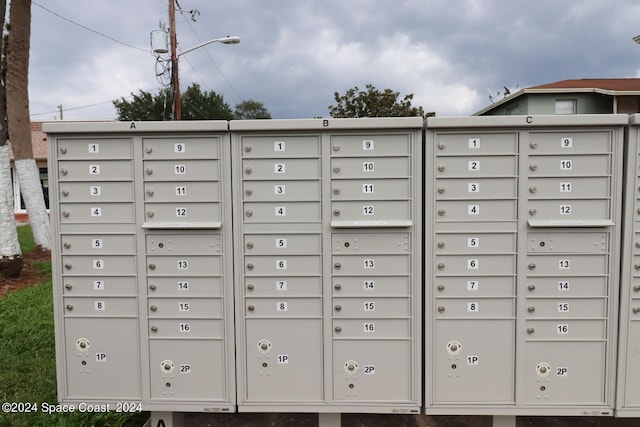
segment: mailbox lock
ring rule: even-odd
[[[339,305],[337,305],[334,307],[335,311],[341,311],[342,307]]]
[[[66,307],[67,310],[72,311],[73,309],[73,305],[69,304],[67,304]]]
[[[151,153],[153,150],[151,146],[147,146],[146,148],[145,146],[145,152],[147,153]]]
[[[150,189],[146,191],[147,196],[152,197],[154,195],[154,191]]]
[[[352,360],[350,360],[344,363],[344,370],[346,374],[351,375],[355,374],[358,370],[359,369],[359,365],[356,361]]]
[[[340,284],[335,284],[334,287],[335,290],[340,290],[342,287],[342,285]]]
[[[152,175],[153,173],[153,169],[149,168],[145,169],[146,176],[147,175]]]
[[[446,211],[444,210],[446,209],[439,209],[438,211],[438,215],[440,216],[444,216]]]
[[[245,169],[245,173],[247,174],[251,174],[252,172],[252,168],[250,167],[246,167]]]
[[[76,347],[78,351],[87,351],[90,346],[90,343],[88,339],[84,338],[79,338],[76,342]]]
[[[65,249],[69,249],[71,248],[71,244],[67,242],[66,241],[63,245]]]
[[[456,341],[450,341],[447,345],[447,352],[452,355],[456,355],[460,353],[461,352],[461,348],[462,346],[460,342]]]
[[[247,152],[251,152],[252,150],[252,146],[247,145],[244,147],[244,151]]]
[[[154,212],[152,211],[147,211],[146,215],[148,216],[146,217],[153,218],[154,216]]]
[[[336,195],[340,194],[341,191],[340,188],[334,188],[333,190],[333,194],[337,194]]]
[[[254,243],[252,242],[248,242],[247,241],[246,246],[248,249],[252,249],[254,247]]]
[[[342,329],[341,326],[337,326],[333,329],[337,332],[341,332]]]
[[[68,218],[70,216],[70,212],[66,211],[62,211],[64,212],[62,213],[65,218]]]
[[[640,270],[640,263],[636,263],[634,266],[634,267],[636,270]]]
[[[150,305],[150,310],[154,312],[157,311],[157,306],[153,305],[151,307]]]
[[[65,197],[69,196],[69,191],[65,189],[65,190],[62,191],[62,195]]]
[[[533,334],[535,331],[535,329],[531,327],[527,328],[526,332],[529,334]]]
[[[635,315],[636,314],[640,313],[640,307],[633,307],[632,311]]]
[[[441,241],[440,240],[437,244],[438,248],[444,248],[445,246],[445,242]]]
[[[72,289],[72,285],[70,284],[65,284],[65,288],[68,290],[71,290]]]
[[[437,192],[441,194],[445,193],[445,187],[438,187],[437,191],[439,191]]]
[[[151,263],[148,266],[148,268],[151,270],[155,270],[156,266],[155,264]]]
[[[266,353],[270,351],[272,347],[272,345],[270,341],[265,339],[261,340],[257,343],[257,348],[260,353]]]
[[[530,263],[529,262],[528,267],[530,270],[534,270],[536,268],[536,264],[534,263]]]
[[[333,146],[333,151],[339,151],[341,147],[339,146],[341,145],[336,145],[338,144],[334,145]]]
[[[445,285],[441,284],[440,283],[437,287],[437,290],[440,291],[444,291],[445,287]]]
[[[534,285],[529,285],[528,288],[529,291],[534,291],[536,288],[536,286]]]
[[[342,169],[338,166],[337,166],[333,168],[333,172],[335,173],[339,173],[341,170]]]
[[[537,213],[537,209],[535,208],[530,208],[529,210],[529,214],[532,215],[536,215]]]
[[[437,267],[439,270],[443,270],[445,267],[445,263],[438,263]]]
[[[254,285],[252,284],[248,284],[247,287],[248,290],[254,290]]]
[[[248,188],[246,189],[245,190],[245,195],[252,195],[253,191],[252,189]]]
[[[158,287],[154,284],[150,284],[149,287],[150,290],[155,291],[157,288]]]
[[[158,331],[158,327],[156,326],[151,326],[151,328],[150,328],[152,332],[156,332]]]
[[[441,313],[445,311],[445,307],[443,306],[438,306],[437,310]]]
[[[64,168],[60,170],[60,171],[62,175],[66,175],[68,174],[68,170]]]
[[[444,164],[440,164],[436,167],[439,169],[437,170],[441,172],[445,171],[446,168]]]
[[[250,305],[246,308],[250,311],[254,311],[255,310],[255,306],[251,305]]]
[[[533,141],[530,142],[530,147],[533,149],[537,148],[538,144],[537,142]]]
[[[60,151],[61,154],[66,154],[67,152],[67,148],[65,147],[61,147],[59,151]]]
[[[439,144],[438,142],[438,147],[439,149],[443,149],[447,146],[443,143],[441,142]]]
[[[537,375],[541,377],[545,377],[549,375],[551,371],[551,367],[548,363],[544,362],[540,362],[536,367],[536,371]]]
[[[247,267],[248,270],[253,270],[254,268],[254,264],[250,263],[248,263],[246,267]]]
[[[532,193],[536,193],[537,191],[537,186],[533,185],[532,184],[529,188],[529,192]]]
[[[635,285],[633,288],[633,289],[635,292],[639,292],[640,290],[640,285]]]
[[[340,269],[341,267],[341,263],[338,262],[334,263],[335,270],[336,269]]]
[[[162,372],[166,374],[169,374],[173,372],[175,368],[175,365],[173,361],[169,360],[165,360],[161,362],[160,367]]]
[[[533,163],[529,165],[529,169],[532,171],[533,171],[537,170],[538,166],[536,163]]]
[[[72,264],[68,263],[67,263],[64,265],[65,269],[70,270],[72,269]]]
[[[340,215],[340,211],[339,209],[335,209],[333,212],[334,217],[335,216],[339,216]]]
[[[535,308],[534,306],[530,306],[527,308],[528,312],[532,313],[535,312]]]
[[[251,217],[253,214],[252,210],[248,210],[245,212],[245,216],[247,217]]]

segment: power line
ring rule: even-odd
[[[149,53],[149,50],[134,46],[116,39],[112,37],[93,29],[63,16],[41,5],[34,1],[31,3],[37,6],[55,16],[74,25],[98,35],[112,41],[127,47]]]

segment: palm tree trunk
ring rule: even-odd
[[[31,0],[11,1],[7,53],[7,75],[6,79],[7,113],[9,136],[13,149],[18,180],[29,218],[36,244],[43,249],[50,249],[50,240],[49,221],[39,176],[39,171],[33,156],[29,110],[28,85],[29,52],[30,46]]]

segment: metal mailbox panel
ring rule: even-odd
[[[480,178],[472,179],[449,178],[436,180],[436,196],[438,200],[451,199],[490,199],[503,198],[507,199],[517,197],[517,181],[512,178]]]
[[[148,314],[150,318],[155,317],[206,317],[218,318],[224,316],[223,302],[221,298],[195,298],[188,296],[180,298],[148,298]]]
[[[266,402],[271,401],[321,401],[323,397],[323,360],[322,319],[296,319],[295,321],[278,319],[246,319],[246,352],[247,356],[246,377],[246,399],[250,401]]]
[[[406,276],[376,276],[358,277],[336,276],[334,275],[332,279],[333,287],[333,295],[338,296],[364,296],[371,297],[394,296],[408,296],[412,294],[410,277]]]
[[[115,254],[136,254],[136,247],[135,236],[130,234],[104,234],[97,233],[93,234],[63,234],[59,237],[62,243],[60,251],[64,254],[85,254],[89,253],[94,254],[102,253]]]
[[[286,159],[281,159],[253,159],[243,160],[243,178],[246,180],[255,180],[259,179],[276,180],[314,179],[320,178],[320,160],[313,158],[306,159],[302,158]]]
[[[570,253],[579,253],[608,254],[610,236],[608,232],[562,232],[561,231],[548,233],[530,233],[527,235],[528,241],[528,253],[561,253],[565,252]]]
[[[392,156],[407,155],[412,152],[409,136],[406,134],[389,135],[378,134],[374,135],[331,135],[332,156]]]
[[[276,136],[242,136],[242,149],[244,157],[279,157],[283,158],[298,157],[307,157],[318,156],[320,153],[320,142],[318,136],[295,136],[289,135],[285,136],[280,135]]]
[[[221,220],[221,204],[216,202],[212,203],[204,202],[199,203],[191,202],[177,202],[173,203],[145,203],[145,213],[146,221],[150,223],[166,222],[170,223],[195,222],[213,222]]]
[[[452,134],[442,133],[436,135],[437,154],[474,154],[517,153],[518,147],[518,137],[516,133],[490,133],[483,132],[479,133],[456,133]]]
[[[541,255],[539,256],[531,255],[527,257],[527,264],[530,274],[568,276],[577,274],[586,276],[593,275],[602,275],[608,273],[608,257],[605,255]]]
[[[251,297],[270,296],[286,298],[290,296],[302,297],[303,296],[322,296],[322,277],[318,276],[300,276],[298,277],[286,275],[288,276],[258,277],[246,277],[245,283],[246,295]]]
[[[640,382],[636,379],[640,377],[640,322],[635,319],[629,321],[627,339],[627,353],[624,367],[626,374],[622,380],[624,383],[624,406],[636,408],[640,405]]]
[[[436,260],[437,264],[438,275],[488,275],[515,274],[516,270],[516,260],[515,255],[502,255],[480,254],[478,255],[439,255]]]
[[[607,295],[608,291],[608,277],[604,275],[579,277],[581,276],[570,276],[564,275],[561,277],[529,277],[526,282],[526,288],[529,296],[555,296],[559,297],[576,296],[600,296]],[[581,274],[579,271],[575,274]]]
[[[287,181],[282,180],[274,181],[243,181],[243,195],[245,201],[298,201],[321,200],[321,188],[320,181],[316,180],[309,180]]]
[[[469,297],[467,298],[438,298],[435,300],[436,308],[435,306],[436,319],[449,318],[467,318],[471,319],[490,318],[511,318],[515,316],[515,303],[514,298],[475,298]]]
[[[409,338],[412,336],[411,323],[410,319],[381,319],[376,316],[368,316],[368,318],[356,319],[333,319],[333,338]]]
[[[335,255],[332,257],[334,273],[349,275],[365,275],[369,276],[381,274],[387,274],[396,275],[409,273],[411,268],[411,260],[409,255],[383,255],[377,254],[375,255]]]
[[[474,297],[503,296],[503,297],[515,295],[515,283],[516,281],[515,276],[486,276],[456,277],[438,276],[435,281],[435,287],[436,297],[452,297],[459,296]]]
[[[255,253],[273,253],[275,254],[290,253],[302,254],[307,253],[322,253],[322,236],[318,234],[299,234],[279,233],[277,234],[245,234],[244,237],[246,253],[250,254]]]
[[[526,404],[537,405],[562,404],[597,405],[606,403],[607,376],[605,366],[606,351],[604,342],[567,342],[561,343],[529,342],[525,344],[524,361],[525,370],[524,383],[525,391],[523,396]]]
[[[532,155],[528,157],[528,174],[535,177],[544,175],[555,176],[565,176],[569,177],[576,176],[585,176],[589,177],[601,175],[602,176],[608,176],[611,172],[611,156],[607,154],[593,155],[575,155],[570,153],[564,156],[559,155],[549,156],[536,156]]]
[[[435,332],[434,365],[431,373],[433,380],[427,385],[434,403],[511,403],[515,400],[513,380],[515,369],[515,361],[513,356],[515,349],[514,320],[484,320],[479,321],[461,320],[437,320]]]
[[[63,273],[67,275],[135,275],[137,270],[136,267],[136,257],[124,255],[65,255],[61,257],[63,269]]]
[[[383,179],[350,179],[332,180],[332,200],[386,200],[409,199],[411,191],[411,181],[407,178]]]
[[[603,297],[599,298],[591,298],[587,299],[583,298],[527,298],[527,316],[530,318],[546,318],[550,317],[559,318],[586,317],[591,317],[602,318],[607,316],[607,300]]]
[[[187,254],[208,255],[221,254],[222,236],[218,234],[149,234],[145,236],[147,253],[152,254]]]
[[[169,256],[159,255],[157,256],[147,256],[147,272],[148,276],[178,276],[182,277],[197,276],[216,276],[222,274],[222,262],[221,257],[217,256],[201,255],[173,255]]]
[[[187,399],[200,401],[205,400],[213,400],[226,401],[228,397],[226,375],[226,358],[223,340],[182,340],[178,342],[171,340],[150,340],[149,345],[150,399]]]
[[[321,202],[297,202],[283,201],[281,202],[266,202],[244,203],[244,221],[247,223],[301,223],[320,222],[322,217],[321,206]]]
[[[109,297],[101,297],[95,296],[93,297],[64,297],[63,302],[66,316],[103,317],[136,317],[138,313],[138,302],[136,298],[126,297],[119,298]]]
[[[177,183],[173,182],[144,182],[145,200],[151,202],[210,202],[219,201],[221,198],[219,182],[215,181],[209,182],[181,182]]]
[[[453,253],[467,253],[471,254],[480,253],[494,253],[499,252],[514,253],[516,250],[516,235],[513,233],[436,233],[436,251],[438,254]]]
[[[587,220],[610,219],[611,215],[610,203],[609,199],[597,199],[585,200],[568,199],[564,200],[529,200],[528,204],[529,208],[529,217],[532,219],[544,220],[542,219],[573,220]]]
[[[589,154],[603,152],[607,153],[611,151],[612,146],[611,133],[606,131],[602,132],[595,131],[587,132],[581,132],[571,131],[562,133],[554,132],[530,132],[529,137],[530,141],[529,146],[532,151],[543,153],[557,153],[561,154],[570,153],[584,153]]]
[[[359,202],[337,201],[331,201],[333,220],[339,221],[361,221],[365,222],[372,221],[381,221],[408,220],[412,217],[410,201],[382,201],[364,200]]]
[[[604,198],[610,196],[611,192],[611,183],[609,177],[572,177],[570,178],[532,178],[528,180],[528,185],[527,189],[530,199],[537,198],[561,198],[565,199],[582,198]]]
[[[100,158],[93,160],[88,160],[58,161],[58,179],[60,182],[69,181],[86,181],[90,182],[99,181],[128,181],[133,179],[133,162],[130,160],[107,160]]]
[[[148,159],[168,159],[191,158],[203,158],[208,159],[220,157],[220,138],[213,137],[201,138],[193,138],[178,136],[173,137],[153,138],[144,137],[142,141],[143,158]]]
[[[438,157],[436,163],[436,176],[439,178],[462,177],[486,177],[490,178],[501,177],[513,177],[517,175],[518,168],[516,156],[471,156],[449,157]]]
[[[479,199],[475,200],[455,201],[436,201],[436,221],[454,221],[458,222],[481,221],[514,221],[517,217],[517,204],[516,200],[486,200]]]
[[[409,253],[411,241],[411,237],[409,233],[361,233],[355,234],[339,233],[341,234],[334,233],[332,236],[332,253],[346,253],[353,254],[357,253],[378,254],[386,254]]]
[[[67,159],[106,158],[128,158],[132,157],[132,147],[130,138],[92,138],[70,139],[59,138],[55,142],[58,148],[58,158],[63,159]]]
[[[280,256],[272,255],[258,255],[254,256],[245,256],[245,274],[256,275],[277,275],[281,276],[296,275],[318,275],[322,274],[322,258],[318,255],[284,255]]]
[[[604,340],[607,336],[607,321],[603,319],[575,319],[531,320],[531,319],[526,322],[528,340],[542,340],[567,342],[569,340]]]
[[[303,298],[297,297],[283,296],[280,298],[245,298],[245,304],[246,310],[245,315],[248,317],[260,317],[264,316],[271,317],[318,317],[322,316],[322,302],[321,298]]]
[[[413,398],[413,384],[411,346],[409,340],[360,340],[356,341],[340,340],[333,343],[333,399],[340,401],[375,401],[386,402],[390,400],[411,402]]]
[[[60,187],[60,200],[63,202],[93,202],[97,203],[108,202],[131,202],[134,200],[133,191],[133,182],[110,182],[106,183],[102,182],[91,183],[79,182],[64,182]]]
[[[388,297],[380,298],[371,297],[365,298],[333,298],[333,317],[338,318],[361,317],[365,316],[388,317],[408,317],[412,315],[411,303],[411,299],[402,297],[392,298]]]
[[[147,281],[148,296],[189,298],[192,297],[219,297],[224,295],[222,277],[204,276],[206,277],[149,277]]]
[[[138,328],[136,319],[65,318],[64,322],[65,334],[64,351],[66,355],[66,376],[63,381],[66,385],[66,398],[83,400],[100,399],[109,399],[117,401],[141,399],[140,381]]]
[[[196,319],[187,317],[178,319],[165,319],[155,318],[149,319],[149,331],[148,333],[150,338],[175,338],[190,339],[213,338],[221,338],[225,336],[223,319]]]
[[[335,157],[331,159],[331,169],[333,178],[399,178],[411,176],[412,170],[410,157],[406,156],[404,157],[369,157],[345,158]]]
[[[58,206],[61,212],[60,219],[61,223],[66,224],[76,224],[81,223],[102,224],[131,223],[135,222],[134,207],[133,203],[107,203],[97,202],[95,203],[62,203]]]
[[[205,160],[184,160],[178,158],[171,160],[144,160],[144,177],[145,181],[174,181],[178,182],[199,181],[215,181],[219,179],[220,171],[219,161],[215,159]]]
[[[125,296],[138,296],[136,277],[132,276],[127,277],[109,276],[102,277],[92,276],[64,276],[62,279],[64,296],[90,296],[94,297]]]

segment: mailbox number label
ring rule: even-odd
[[[179,372],[185,374],[190,374],[192,371],[192,366],[189,364],[181,364],[179,367]]]
[[[478,138],[469,138],[468,143],[469,150],[470,149],[479,149],[480,147],[480,139]]]
[[[285,248],[287,248],[287,239],[285,238],[279,238],[275,240],[275,247],[280,249]]]
[[[363,172],[370,172],[374,171],[374,162],[364,162],[363,165]]]
[[[101,187],[99,186],[90,186],[90,195],[93,196],[100,196],[101,194]]]
[[[286,164],[282,163],[278,163],[274,164],[274,173],[286,173]]]
[[[180,312],[187,312],[191,309],[190,308],[189,302],[179,302],[178,304],[178,308]]]
[[[276,303],[277,307],[276,306],[277,311],[284,312],[288,311],[288,303],[285,301],[281,301]]]
[[[97,280],[93,281],[93,286],[94,290],[104,290],[104,283],[106,283],[102,280]]]
[[[471,248],[475,248],[479,247],[479,238],[477,237],[471,237],[467,239],[467,247]]]
[[[363,205],[363,215],[374,215],[374,206],[369,205],[365,205],[364,207]]]
[[[569,312],[569,303],[558,303],[558,312]]]
[[[274,194],[277,195],[282,195],[286,194],[286,189],[285,185],[275,185],[274,188]]]
[[[572,190],[572,183],[570,182],[561,182],[560,185],[560,192],[571,192]]]
[[[186,196],[186,186],[176,186],[175,191],[176,196]]]
[[[475,313],[479,312],[479,303],[477,302],[469,302],[467,305],[468,312]]]
[[[101,259],[94,259],[93,262],[93,269],[100,270],[104,269],[104,261]]]
[[[374,269],[375,267],[375,263],[374,259],[364,259],[363,262],[363,267],[366,269]]]
[[[286,270],[287,268],[287,260],[276,260],[276,269],[279,270]]]
[[[187,209],[183,207],[180,207],[176,208],[176,217],[187,217]]]
[[[569,332],[569,325],[567,324],[558,324],[557,327],[557,333],[560,334],[568,334]]]
[[[467,290],[472,291],[477,291],[479,288],[479,281],[475,280],[470,280],[472,281],[467,281]]]
[[[91,212],[91,216],[94,217],[101,217],[102,215],[102,211],[101,207],[92,207],[90,208]]]
[[[569,291],[570,289],[570,282],[568,281],[559,281],[558,284],[558,290],[561,291]]]
[[[101,239],[92,239],[92,247],[95,249],[99,249],[103,248],[103,240]]]
[[[91,153],[99,153],[99,144],[95,143],[93,144],[88,144],[88,152]]]
[[[275,216],[286,216],[286,207],[284,206],[276,206],[275,209]]]
[[[371,333],[375,332],[375,323],[364,323],[364,332],[367,333]]]
[[[175,143],[174,146],[174,152],[177,153],[185,153],[186,151],[186,145],[183,143]]]
[[[177,263],[177,268],[180,270],[186,270],[189,268],[188,261],[189,260],[178,260]]]
[[[104,311],[105,309],[105,302],[103,301],[94,301],[94,309],[97,311]]]
[[[477,193],[480,191],[479,187],[479,183],[468,183],[468,192],[473,193]]]
[[[565,159],[560,161],[560,170],[571,170],[573,165],[572,160],[568,159]]]
[[[560,144],[561,146],[561,148],[572,148],[572,138],[561,138]]]
[[[179,281],[178,284],[178,290],[183,291],[188,291],[189,289],[189,282],[187,281]]]
[[[99,165],[91,164],[93,165],[89,165],[89,174],[92,175],[99,175],[100,173],[100,165]]]
[[[468,215],[479,215],[479,205],[475,205],[468,205]]]
[[[363,373],[367,375],[375,375],[375,365],[364,365],[363,368]]]
[[[365,280],[363,283],[363,289],[366,290],[374,290],[375,288],[375,281],[371,280]]]
[[[182,175],[186,174],[186,165],[182,165],[178,164],[174,166],[174,171],[176,175]]]
[[[479,260],[477,259],[468,259],[467,262],[467,268],[470,269],[478,269],[479,267]]]
[[[372,140],[363,140],[362,145],[362,149],[365,150],[374,150],[374,141]]]
[[[179,325],[179,332],[184,333],[189,333],[191,328],[190,327],[190,323],[186,322],[180,322]]]
[[[572,212],[571,205],[560,205],[560,214],[563,215],[571,215]]]
[[[286,146],[284,141],[275,141],[274,144],[274,151],[280,152],[285,151]]]
[[[479,160],[473,160],[468,162],[468,170],[471,171],[479,171],[480,169],[480,164]]]
[[[288,288],[288,282],[286,281],[276,281],[276,290],[279,291],[286,291]]]
[[[564,260],[559,260],[559,269],[570,269],[570,260],[566,259],[562,259]]]
[[[375,302],[364,302],[363,305],[363,310],[366,311],[375,311]]]
[[[373,194],[374,192],[374,185],[372,184],[363,184],[362,187],[362,193],[365,194]]]

